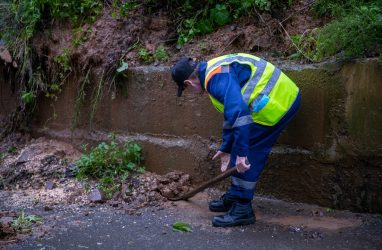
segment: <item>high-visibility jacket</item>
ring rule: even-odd
[[[225,124],[225,128],[242,126],[253,122],[268,126],[273,126],[282,118],[292,105],[298,94],[299,90],[292,80],[287,77],[283,72],[270,63],[262,59],[252,55],[243,53],[236,53],[218,57],[208,61],[205,76],[204,87],[207,91],[209,81],[215,74],[229,72],[229,65],[235,62],[247,65],[251,68],[251,76],[241,90],[243,101],[247,104],[251,114],[247,116],[240,117],[232,126]],[[217,100],[210,94],[210,98],[215,108],[220,112],[224,112],[224,105]]]

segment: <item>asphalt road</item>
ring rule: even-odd
[[[99,205],[95,207],[84,206],[80,207],[73,206],[69,207],[58,206],[49,212],[37,207],[29,213],[37,213],[44,217],[44,233],[39,236],[29,236],[6,248],[11,250],[22,249],[129,249],[274,249],[382,249],[382,220],[380,215],[357,214],[333,210],[330,214],[312,215],[310,210],[321,211],[319,207],[302,204],[287,203],[275,200],[256,200],[255,210],[259,218],[255,225],[225,229],[211,227],[210,218],[214,215],[206,209],[206,200],[201,196],[189,202],[180,202],[169,204],[164,208],[151,207],[140,210],[141,215],[128,215],[122,210],[105,205]],[[172,224],[180,220],[188,223],[192,226],[193,232],[187,233],[173,232]]]

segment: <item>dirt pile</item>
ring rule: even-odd
[[[17,214],[15,212],[9,211],[0,211],[0,248],[2,244],[2,242],[7,242],[15,237],[17,233],[15,229],[12,226],[12,221],[16,218]]]
[[[82,205],[100,203],[106,203],[114,207],[123,208],[131,212],[146,206],[162,206],[167,199],[188,191],[190,187],[190,175],[175,171],[169,173],[163,176],[148,172],[141,175],[133,175],[124,182],[110,200],[106,200],[104,193],[98,186],[97,181],[80,182],[74,178],[74,172],[76,168],[75,162],[82,154],[71,145],[63,142],[44,138],[30,139],[20,136],[14,136],[10,139],[0,144],[3,152],[8,152],[11,147],[14,152],[5,154],[0,164],[0,199],[4,200],[6,206],[32,207],[36,205],[48,206],[74,204]]]
[[[135,209],[146,206],[159,206],[166,202],[167,198],[171,198],[188,191],[190,187],[190,175],[177,171],[172,171],[163,176],[148,172],[144,174],[131,179],[125,183],[122,187],[122,191],[120,196],[125,203],[126,201],[125,207],[131,209]]]
[[[0,168],[1,182],[0,189],[9,189],[13,188],[20,189],[25,189],[29,188],[36,189],[46,186],[47,189],[53,189],[60,182],[65,182],[65,173],[69,167],[70,169],[69,163],[75,160],[80,156],[80,152],[78,151],[71,145],[53,140],[49,140],[45,138],[41,138],[37,139],[33,139],[23,145],[23,144],[14,145],[13,148],[14,152],[6,155],[0,163]]]

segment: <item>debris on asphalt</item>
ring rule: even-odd
[[[178,222],[175,222],[172,226],[173,231],[176,232],[193,232],[192,227],[187,223],[180,221],[176,221]]]

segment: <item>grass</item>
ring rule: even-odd
[[[85,88],[90,82],[90,78],[89,80],[90,75],[91,67],[87,70],[87,72],[83,80],[81,81],[80,86],[78,90],[76,99],[75,101],[74,114],[72,119],[71,128],[72,131],[77,127],[80,119],[81,111],[85,98],[86,93],[85,92]]]

